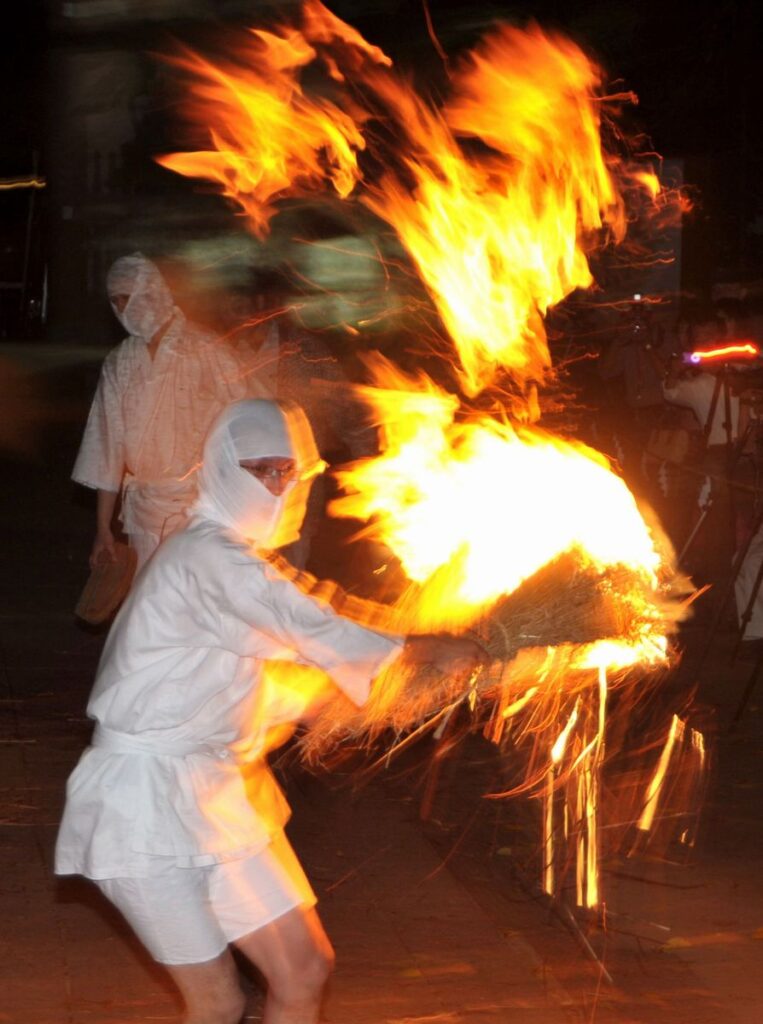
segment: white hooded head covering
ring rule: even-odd
[[[148,343],[159,329],[170,320],[175,311],[174,299],[170,290],[156,265],[140,253],[136,253],[116,260],[108,272],[106,281],[109,298],[118,295],[129,295],[128,300],[123,310],[119,311],[112,300],[111,304],[114,314],[129,334]]]
[[[191,511],[193,515],[219,523],[258,547],[269,549],[280,547],[297,539],[303,521],[311,480],[323,468],[307,418],[297,406],[264,399],[251,399],[230,404],[214,423],[207,437],[198,482],[199,496]],[[297,475],[280,496],[273,495],[263,483],[239,465],[239,461],[270,457],[290,458],[296,462]]]

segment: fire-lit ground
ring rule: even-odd
[[[344,776],[327,781],[292,772],[288,788],[295,810],[292,835],[321,898],[321,909],[338,951],[338,965],[326,1017],[335,1024],[382,1024],[420,1021],[543,1024],[574,1022],[661,1024],[758,1024],[763,993],[760,963],[763,922],[763,794],[758,761],[763,729],[761,685],[732,737],[725,732],[750,671],[749,661],[731,667],[721,650],[704,671],[697,703],[707,708],[706,733],[718,732],[717,769],[693,861],[683,866],[640,858],[605,864],[603,876],[609,931],[589,934],[615,984],[602,982],[572,933],[535,897],[534,880],[516,876],[537,848],[538,828],[527,803],[487,804],[479,798],[492,769],[490,748],[470,742],[444,762],[425,824],[419,822],[422,797],[413,754],[353,797]],[[94,376],[93,362],[46,373],[61,417],[43,432],[39,461],[2,461],[3,492],[13,498],[3,503],[2,632],[3,671],[0,698],[0,871],[3,921],[0,966],[0,1022],[47,1024],[174,1019],[174,997],[109,911],[80,882],[56,883],[51,876],[51,853],[66,775],[89,737],[83,709],[102,639],[75,626],[70,612],[82,584],[93,516],[67,480]]]

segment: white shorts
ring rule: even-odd
[[[314,906],[316,897],[286,837],[282,833],[274,836],[268,847],[256,855],[202,867],[180,867],[164,857],[156,857],[149,877],[96,879],[98,887],[123,915],[141,941],[156,961],[169,965],[201,963],[215,958],[231,943],[262,927],[295,908]]]

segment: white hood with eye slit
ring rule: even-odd
[[[198,479],[199,497],[192,509],[192,514],[219,523],[258,547],[269,548],[279,547],[296,540],[303,520],[310,479],[321,466],[312,433],[304,415],[298,408],[263,399],[250,399],[229,405],[215,422],[206,440],[202,465]],[[264,484],[239,465],[240,460],[274,457],[294,459],[299,477],[288,484],[283,494],[273,496]]]
[[[109,296],[122,295],[130,296],[121,312],[111,300],[112,311],[131,336],[139,338],[148,344],[159,329],[169,321],[176,311],[173,296],[159,270],[154,263],[139,253],[117,259],[107,274],[107,288]]]

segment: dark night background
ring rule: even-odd
[[[4,7],[0,75],[5,110],[0,155],[0,445],[6,501],[0,505],[5,562],[1,574],[0,701],[10,739],[0,737],[3,839],[0,855],[6,946],[0,961],[1,1020],[40,1024],[46,1021],[168,1019],[173,997],[140,960],[134,944],[75,896],[62,899],[50,883],[51,852],[66,777],[89,734],[84,708],[103,637],[74,623],[72,610],[86,578],[94,517],[92,499],[68,479],[103,356],[121,335],[106,299],[103,277],[112,258],[139,249],[190,276],[179,303],[194,316],[205,312],[203,299],[250,287],[286,243],[294,218],[260,247],[221,199],[154,164],[152,155],[182,146],[174,73],[155,59],[182,39],[201,49],[221,45],[229,28],[256,23],[297,5],[249,0],[29,0]],[[470,1020],[506,1020],[481,1012],[506,973],[518,997],[554,999],[558,977],[575,996],[562,1017],[526,1001],[516,1020],[594,1021],[598,1024],[756,1024],[760,1018],[761,862],[763,819],[761,685],[749,670],[763,673],[763,650],[729,657],[737,622],[714,617],[716,588],[700,601],[681,638],[689,655],[641,707],[658,721],[684,703],[689,684],[716,763],[694,863],[636,857],[606,877],[611,928],[587,932],[617,979],[609,991],[578,947],[540,904],[515,891],[513,865],[532,862],[539,833],[510,809],[502,832],[489,816],[509,803],[479,800],[491,762],[446,757],[429,837],[439,853],[431,868],[420,868],[417,809],[403,782],[392,800],[367,794],[374,848],[362,836],[347,848],[330,808],[347,808],[346,834],[356,836],[358,816],[341,788],[334,804],[308,787],[295,816],[310,866],[315,865],[338,948],[352,954],[361,921],[374,941],[387,934],[372,924],[387,912],[398,940],[387,954],[368,944],[369,969],[350,966],[336,988],[365,993],[367,1017],[357,1001],[343,1020],[377,1022],[399,992],[408,993],[417,1015],[394,1011],[394,1020],[462,1020],[423,1001],[438,986],[479,1007]],[[628,115],[630,128],[680,171],[695,204],[676,235],[678,260],[668,279],[671,318],[724,285],[747,295],[763,334],[763,168],[758,8],[752,1],[680,4],[618,0],[518,3],[428,0],[436,36],[449,55],[468,47],[498,19],[567,32],[607,70],[613,90],[634,90],[641,102]],[[656,459],[643,460],[654,408],[630,410],[624,392],[608,384],[609,404],[595,405],[580,434],[603,452],[620,428],[626,480],[651,474],[647,494],[679,549],[698,518],[697,492],[706,473],[688,458],[686,472],[671,474],[662,507]],[[470,901],[463,904],[464,939],[452,962],[493,956],[489,972],[433,974],[426,988],[417,975],[459,930],[426,913],[406,919],[381,885],[396,876],[395,857],[421,883],[453,876],[498,917],[502,929],[478,932]],[[328,6],[415,75],[419,87],[436,89],[444,74],[420,0],[330,0]],[[718,569],[736,523],[729,504],[716,506],[726,520],[709,520],[680,566],[700,585]],[[591,352],[604,353],[616,331],[585,328],[587,311],[573,299],[560,313],[563,328],[588,350],[575,366],[604,393]],[[745,461],[744,500],[763,494],[763,373],[759,371],[761,411],[754,458]],[[424,936],[418,962],[411,958],[408,922]],[[416,965],[416,977],[387,972],[384,956],[397,967]],[[640,739],[641,719],[635,715],[629,727],[648,757],[657,757]],[[35,175],[45,182],[41,189],[7,187]],[[473,827],[477,802],[491,811]],[[351,901],[356,882],[368,903]],[[352,230],[352,219],[325,229]]]
[[[221,38],[222,27],[260,22],[295,5],[209,0],[112,3],[108,0],[38,1],[15,7],[16,28],[4,34],[2,84],[8,102],[0,163],[0,178],[14,178],[38,172],[46,178],[46,189],[2,191],[0,336],[103,342],[113,340],[101,284],[106,263],[130,245],[184,258],[196,240],[242,232],[222,202],[152,164],[151,154],[178,146],[179,124],[172,106],[170,72],[149,55],[167,51],[178,38],[202,47]],[[757,281],[763,264],[763,149],[759,132],[758,8],[753,3],[723,2],[691,6],[654,3],[594,2],[476,3],[432,0],[428,8],[439,40],[450,55],[471,44],[498,18],[521,24],[530,20],[570,34],[605,67],[614,88],[634,90],[641,103],[629,114],[630,128],[643,131],[665,159],[679,161],[696,204],[683,226],[679,272],[681,293],[703,295],[721,281]],[[419,84],[442,80],[442,64],[428,35],[423,5],[416,1],[336,2],[331,8],[391,54],[399,66],[413,68]],[[23,279],[23,304],[19,304],[19,282]]]

